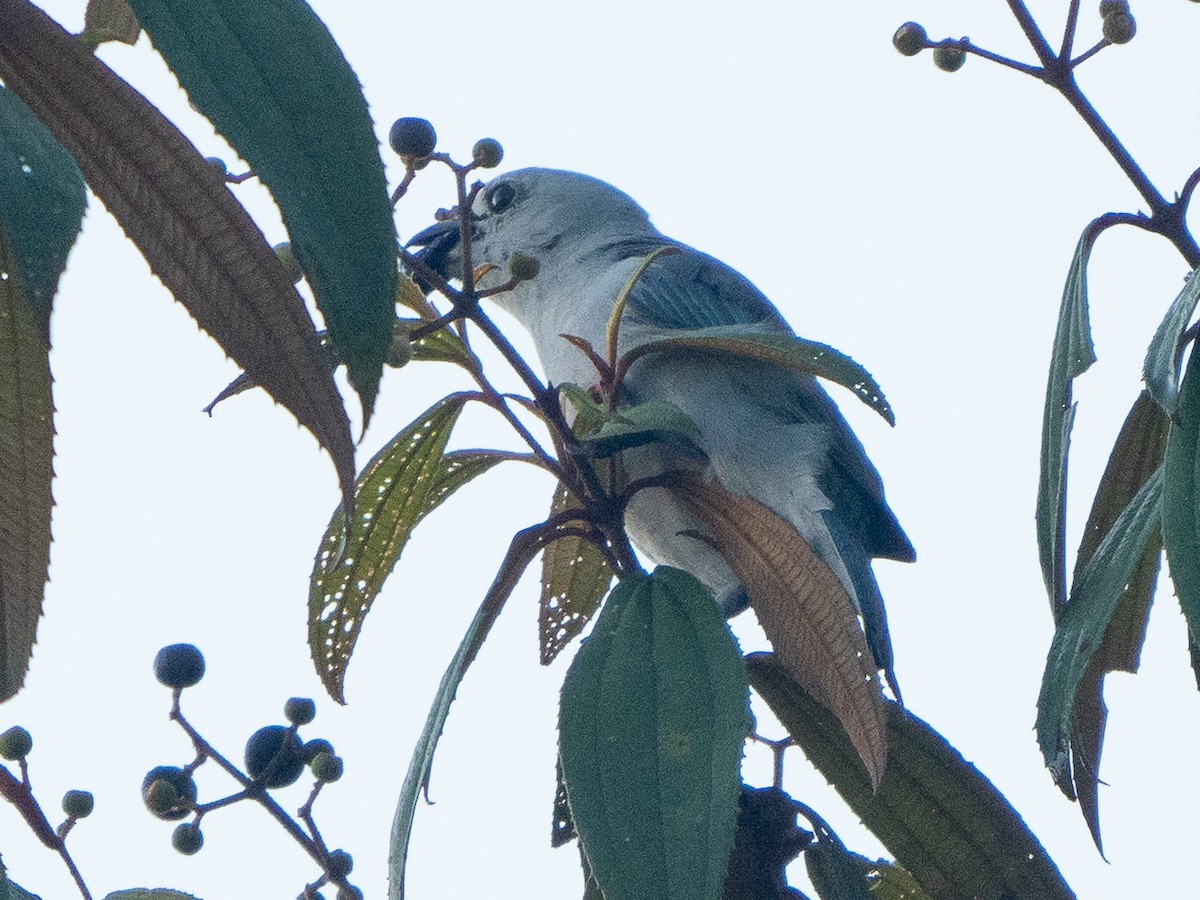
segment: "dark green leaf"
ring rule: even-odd
[[[1072,399],[1072,381],[1090,367],[1096,359],[1091,338],[1086,275],[1087,264],[1094,241],[1093,223],[1086,229],[1078,242],[1065,285],[1054,342],[1048,380],[1043,422],[1039,483],[1035,518],[1041,568],[1056,621],[1066,601],[1064,524],[1064,510],[1070,433],[1075,409]]]
[[[751,325],[713,327],[675,334],[669,338],[646,342],[626,352],[619,361],[619,368],[626,371],[639,357],[657,352],[698,351],[747,357],[826,379],[849,389],[863,402],[882,416],[890,424],[895,425],[894,413],[873,377],[855,361],[830,346],[794,336],[756,330]]]
[[[1200,281],[1193,272],[1172,304],[1149,345],[1144,364],[1144,379],[1152,396],[1169,415],[1174,413],[1178,399],[1178,385],[1182,355],[1180,340],[1200,300]]]
[[[591,635],[574,659],[563,686],[560,710],[560,754],[572,817],[592,870],[607,900],[719,900],[722,896],[728,858],[734,842],[740,784],[738,764],[749,725],[745,673],[737,647],[709,591],[690,575],[662,566],[652,576],[628,575],[609,596]]]
[[[1047,855],[1016,812],[988,780],[926,723],[891,701],[886,703],[889,754],[887,770],[875,791],[858,754],[835,718],[816,701],[768,654],[752,654],[747,660],[751,682],[811,761],[836,789],[855,813],[933,900],[1001,900],[1005,897],[1072,900],[1074,896]]]
[[[345,671],[369,609],[417,524],[457,489],[501,461],[520,457],[493,451],[468,451],[446,454],[444,449],[464,404],[476,395],[460,393],[442,399],[395,436],[366,466],[356,482],[354,524],[348,535],[341,506],[335,511],[319,549],[310,582],[309,609],[309,648],[324,684],[334,698],[344,703],[343,687]]]
[[[613,410],[595,401],[587,391],[573,384],[562,384],[559,389],[576,410],[574,430],[581,442],[587,445],[594,456],[603,458],[634,446],[675,436],[691,440],[698,438],[699,432],[694,422],[675,405],[664,401],[649,401]]]
[[[309,429],[333,458],[347,503],[353,492],[354,448],[345,411],[305,305],[261,232],[212,168],[169,120],[92,55],[85,46],[35,6],[16,0],[0,0],[0,79],[28,105],[78,163],[91,187],[142,253],[156,275],[223,349]]]
[[[581,632],[609,590],[613,574],[605,556],[593,542],[578,534],[568,534],[547,545],[542,556],[541,592],[538,615],[540,660],[543,665],[549,665],[570,641]],[[571,494],[559,484],[551,508],[551,517],[578,507]],[[576,527],[586,527],[584,522],[575,522]]]
[[[1170,426],[1165,456],[1162,507],[1163,536],[1170,574],[1193,641],[1200,638],[1200,367],[1200,354],[1193,348],[1182,383],[1176,415]]]
[[[822,839],[806,849],[803,855],[807,871],[819,898],[823,900],[872,900],[867,885],[866,872],[862,858],[848,852],[839,840]]]
[[[391,344],[397,281],[397,240],[382,162],[368,109],[355,75],[325,25],[304,0],[130,0],[137,18],[196,106],[246,160],[277,201],[296,256],[306,274],[337,351],[362,402],[365,425],[370,418],[382,369]]]
[[[867,861],[866,869],[870,885],[870,897],[874,900],[931,900],[928,894],[923,891],[912,874],[900,866],[883,860]]]

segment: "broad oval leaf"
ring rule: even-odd
[[[48,573],[51,527],[54,425],[49,352],[49,320],[53,298],[70,250],[80,230],[86,199],[83,178],[75,162],[18,97],[0,86],[0,436],[0,603],[0,702],[14,695],[22,684],[32,651]]]
[[[354,448],[347,417],[310,317],[299,294],[259,230],[219,176],[172,123],[43,12],[29,3],[0,0],[0,78],[28,105],[78,163],[90,186],[143,254],[151,268],[201,326],[241,366],[312,433],[333,459],[345,498],[351,497],[354,479]]]
[[[446,396],[403,429],[366,465],[355,486],[354,520],[348,534],[342,506],[334,512],[318,552],[310,582],[309,609],[309,649],[322,682],[335,700],[344,702],[344,676],[365,617],[417,524],[457,489],[501,461],[523,457],[497,451],[463,451],[447,454],[444,449],[465,403],[478,396],[469,392]]]
[[[1176,415],[1169,429],[1164,464],[1164,478],[1162,504],[1162,521],[1163,537],[1170,574],[1193,641],[1200,640],[1200,354],[1193,348],[1182,383]]]
[[[1158,328],[1147,350],[1143,372],[1145,383],[1152,396],[1168,414],[1174,414],[1178,400],[1178,386],[1182,356],[1180,340],[1184,333],[1200,299],[1200,279],[1193,270],[1184,287],[1169,308],[1163,321]]]
[[[1035,518],[1040,561],[1045,584],[1056,621],[1066,601],[1064,510],[1070,433],[1073,420],[1072,381],[1090,367],[1096,360],[1091,334],[1086,272],[1096,233],[1097,220],[1090,224],[1078,241],[1065,284],[1051,357],[1043,419],[1039,481]]]
[[[338,353],[361,400],[366,428],[390,345],[397,283],[397,240],[383,166],[367,106],[356,77],[325,25],[304,0],[129,0],[137,18],[194,103],[249,164],[277,201],[295,254],[307,276]]]
[[[594,630],[573,661],[562,690],[559,721],[561,762],[571,814],[588,862],[606,900],[720,900],[734,840],[740,787],[738,765],[749,724],[746,674],[738,649],[709,591],[693,577],[677,569],[659,567],[651,576],[629,575],[618,584],[601,611]]]

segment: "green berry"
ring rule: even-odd
[[[1136,23],[1133,17],[1127,12],[1115,11],[1104,18],[1102,29],[1103,37],[1112,44],[1120,45],[1125,44],[1132,40],[1136,33]]]
[[[1128,0],[1101,0],[1099,7],[1099,13],[1102,18],[1106,18],[1110,15],[1116,12],[1128,12],[1129,8]]]
[[[304,272],[294,255],[293,249],[290,242],[283,242],[274,246],[273,250],[293,284],[299,283],[305,276]]]
[[[508,270],[512,278],[518,281],[527,281],[536,278],[540,271],[540,262],[537,258],[519,251],[512,253],[508,261]]]
[[[190,823],[184,823],[176,827],[172,834],[172,846],[180,853],[186,855],[194,855],[202,848],[204,841],[203,835],[199,828]]]
[[[316,711],[315,703],[312,699],[306,698],[294,697],[286,701],[284,709],[285,718],[294,725],[301,726],[311,723],[315,717]]]
[[[168,766],[159,766],[149,772],[144,778],[142,788],[143,800],[148,810],[158,818],[170,821],[185,818],[197,797],[197,790],[195,782],[191,775],[180,768]]]
[[[910,57],[919,54],[927,45],[928,38],[926,30],[919,24],[911,21],[905,23],[898,28],[893,37],[893,45],[902,55]]]
[[[9,761],[17,761],[23,759],[30,753],[32,746],[32,737],[26,729],[20,726],[13,726],[0,734],[0,757]]]
[[[254,733],[247,742],[245,750],[245,763],[247,772],[251,778],[262,781],[263,785],[269,788],[277,788],[289,786],[297,781],[304,769],[303,746],[298,737],[286,726],[265,726]]]
[[[333,783],[340,779],[344,770],[344,764],[342,758],[328,752],[322,752],[317,754],[309,764],[314,778],[321,783]]]
[[[334,749],[332,744],[328,741],[324,739],[313,739],[304,744],[302,750],[302,757],[306,763],[311,763],[320,753],[327,753],[334,756]]]
[[[87,817],[94,810],[94,797],[92,793],[81,790],[69,790],[64,795],[62,801],[62,809],[67,816],[78,819]]]
[[[389,143],[394,152],[404,159],[421,159],[429,157],[434,151],[437,139],[435,130],[429,121],[414,117],[404,117],[396,120],[391,127],[389,134]]]
[[[348,852],[339,849],[329,853],[327,868],[328,875],[332,879],[343,879],[353,870],[353,861],[352,857]]]
[[[503,149],[501,144],[493,138],[483,138],[474,145],[472,152],[472,157],[476,165],[481,168],[494,168],[499,165],[503,157]]]
[[[947,72],[954,72],[960,69],[965,62],[966,54],[960,47],[934,47],[933,60],[937,68]]]
[[[158,681],[167,687],[178,689],[190,687],[198,683],[205,673],[205,661],[200,651],[192,644],[181,643],[163,647],[157,654],[154,661],[154,673]]]

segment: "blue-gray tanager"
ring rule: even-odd
[[[885,501],[880,478],[837,408],[812,376],[756,360],[720,354],[671,352],[646,355],[632,365],[624,383],[630,402],[667,401],[689,416],[698,431],[691,440],[651,444],[625,451],[623,461],[629,480],[679,468],[717,479],[728,491],[760,501],[791,524],[834,573],[861,612],[878,667],[890,672],[890,653],[880,597],[870,563],[874,556],[912,562],[915,551]],[[494,264],[478,285],[486,289],[508,281],[507,260],[519,251],[541,262],[538,276],[492,298],[530,331],[548,382],[589,387],[597,382],[597,367],[563,334],[584,338],[603,356],[607,327],[617,298],[648,254],[667,245],[677,250],[657,256],[633,283],[620,323],[620,352],[647,341],[704,328],[737,326],[767,334],[794,334],[777,310],[752,283],[724,263],[663,236],[633,199],[603,182],[574,172],[529,168],[497,177],[478,193],[473,209],[473,265]],[[735,603],[741,592],[737,577],[711,544],[695,536],[705,530],[685,504],[661,488],[638,493],[626,509],[626,528],[636,547],[652,560],[691,571],[725,603]],[[455,251],[458,221],[448,221],[415,237],[410,245],[423,246],[426,262],[449,273],[459,262]]]

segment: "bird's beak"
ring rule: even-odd
[[[460,252],[460,224],[457,214],[451,211],[446,216],[413,237],[406,244],[406,249],[418,248],[415,257],[447,280],[460,278],[462,260]],[[423,284],[418,276],[417,280],[423,290],[429,291],[430,286]]]

